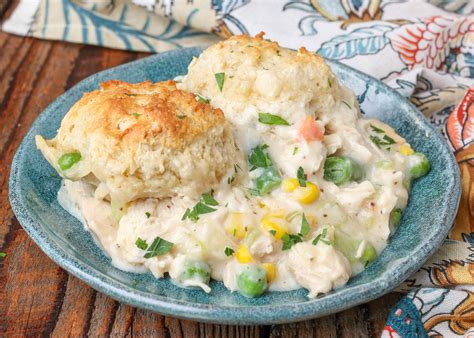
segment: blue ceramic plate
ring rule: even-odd
[[[339,79],[357,94],[363,111],[368,116],[375,117],[391,125],[417,150],[426,154],[431,161],[432,169],[428,175],[415,183],[401,224],[380,256],[367,270],[350,280],[346,286],[317,299],[308,299],[306,290],[302,289],[289,292],[271,292],[255,299],[246,298],[236,293],[231,293],[219,282],[211,282],[212,292],[207,294],[200,290],[179,288],[166,279],[157,280],[150,274],[139,274],[127,273],[114,268],[79,222],[57,204],[56,195],[60,185],[60,178],[35,147],[34,136],[40,134],[50,139],[55,135],[63,117],[70,108],[84,93],[98,88],[99,83],[113,78],[136,83],[146,80],[161,81],[186,73],[189,62],[202,51],[198,47],[160,54],[98,73],[81,82],[54,101],[38,118],[23,141],[14,158],[10,180],[10,201],[17,218],[31,237],[51,259],[68,271],[98,290],[120,301],[142,308],[173,316],[202,321],[239,324],[248,323],[281,323],[301,320],[330,314],[369,301],[390,291],[420,267],[425,260],[438,248],[446,236],[455,216],[460,196],[460,181],[458,168],[450,150],[437,131],[432,128],[417,109],[393,90],[375,79],[335,62],[329,63]]]

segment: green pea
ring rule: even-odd
[[[188,280],[196,280],[208,284],[210,280],[210,272],[211,272],[210,268],[206,263],[199,261],[192,261],[194,262],[189,262],[185,264],[183,271],[181,274],[179,279],[183,281]]]
[[[338,185],[343,184],[352,180],[359,180],[362,176],[362,172],[358,164],[346,157],[342,156],[332,156],[327,158],[324,164],[324,179],[332,182]]]
[[[81,160],[81,154],[77,152],[73,152],[71,153],[67,153],[62,155],[58,160],[59,167],[64,171],[65,170],[69,169],[75,164]]]
[[[397,226],[400,224],[402,215],[402,210],[399,208],[397,208],[393,210],[390,215],[390,222],[393,226]]]
[[[375,249],[370,243],[366,243],[366,245],[361,257],[360,260],[365,263],[369,263],[373,261],[377,258],[377,253]]]
[[[261,268],[254,266],[246,266],[241,273],[237,276],[237,283],[240,293],[248,297],[255,297],[261,295],[265,290],[267,286],[267,278],[265,270]]]
[[[281,181],[281,177],[277,171],[273,166],[268,168],[264,169],[261,175],[255,180],[256,189],[259,195],[265,195],[269,193],[280,185]]]
[[[339,230],[335,230],[334,244],[335,248],[339,250],[348,260],[352,264],[356,264],[361,262],[365,264],[372,261],[376,259],[377,253],[375,249],[371,244],[366,242],[364,251],[360,257],[356,257],[358,249],[361,244],[360,240],[353,239],[347,234]]]
[[[422,153],[418,152],[410,156],[412,165],[410,169],[410,173],[413,179],[419,178],[426,175],[429,172],[431,167],[428,158]]]

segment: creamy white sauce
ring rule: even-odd
[[[258,169],[250,172],[245,160],[235,159],[240,168],[230,168],[228,174],[218,186],[213,187],[215,200],[219,203],[211,213],[200,215],[199,221],[181,220],[186,210],[199,202],[183,196],[160,201],[156,199],[139,200],[130,204],[126,210],[114,211],[97,187],[82,181],[65,181],[58,195],[60,204],[83,223],[110,257],[113,265],[122,270],[138,272],[150,271],[159,279],[167,274],[181,286],[202,287],[205,292],[210,292],[209,286],[198,279],[181,280],[184,267],[190,262],[205,262],[209,267],[212,278],[223,282],[230,291],[238,290],[237,275],[246,264],[260,265],[268,262],[275,267],[275,275],[269,282],[268,289],[274,291],[291,290],[304,287],[310,291],[309,296],[313,297],[345,284],[349,278],[363,270],[364,266],[360,259],[369,243],[379,254],[386,245],[391,232],[390,213],[396,208],[405,208],[409,194],[404,185],[410,159],[396,151],[404,141],[399,139],[390,151],[380,150],[369,138],[373,121],[359,119],[358,107],[349,107],[341,101],[355,103],[354,94],[343,88],[341,100],[330,114],[316,114],[320,128],[329,132],[322,141],[307,142],[299,138],[299,130],[302,119],[314,113],[303,107],[289,117],[290,126],[270,126],[257,122],[257,111],[233,112],[231,107],[223,107],[224,112],[231,123],[239,147],[247,153],[255,146],[266,143],[271,158],[283,178],[295,178],[299,167],[303,168],[309,181],[319,187],[319,197],[310,203],[299,202],[297,192],[285,192],[279,187],[264,197],[250,196],[247,189],[253,186],[252,179],[259,173]],[[327,156],[335,153],[351,157],[362,166],[364,174],[363,180],[338,186],[323,179],[323,165]],[[310,231],[301,241],[287,250],[282,250],[282,240],[273,235],[262,223],[265,218],[272,218],[289,234],[298,234],[301,229],[303,212],[310,224]],[[168,253],[152,258],[144,258],[145,251],[135,244],[138,238],[150,244],[158,237],[175,244]],[[344,233],[354,246],[352,258],[334,243],[339,235]],[[251,256],[251,262],[243,263],[238,261],[237,252],[242,244],[247,248]],[[313,240],[324,232],[325,240],[312,244]],[[236,252],[229,256],[225,254],[226,248],[231,248]],[[239,231],[233,231],[237,218]],[[233,183],[228,185],[228,179],[233,178]],[[275,107],[275,114],[282,107]]]

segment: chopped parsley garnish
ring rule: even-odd
[[[389,146],[395,144],[396,142],[395,140],[386,134],[385,130],[382,129],[370,124],[372,131],[378,134],[383,134],[383,136],[381,135],[370,135],[369,137],[372,142],[379,148],[383,146]],[[391,147],[387,147],[386,150],[389,151],[391,150]]]
[[[383,136],[383,140],[384,140],[390,144],[394,144],[396,143],[395,140],[387,135],[385,135]]]
[[[297,171],[297,178],[300,186],[302,187],[306,187],[307,176],[306,175],[304,172],[304,169],[300,166]]]
[[[293,150],[293,155],[296,155],[299,149],[296,145]]]
[[[320,241],[325,244],[328,245],[333,245],[333,242],[327,239],[326,240],[327,234],[327,228],[324,228],[321,233],[317,235],[315,239],[314,239],[312,243],[313,245],[317,245]]]
[[[170,251],[174,244],[159,237],[156,237],[151,245],[147,248],[147,251],[143,258],[150,258],[163,255]]]
[[[269,233],[273,236],[277,235],[276,234],[276,230],[269,230]]]
[[[6,257],[7,254],[4,252],[0,252],[0,258],[2,258]]]
[[[392,138],[386,135],[383,136],[383,138],[379,138],[381,137],[374,135],[369,136],[369,137],[374,144],[378,146],[377,147],[381,148],[381,146],[388,146],[396,143]]]
[[[366,269],[370,262],[370,261],[367,260],[364,265],[364,269]]]
[[[331,79],[329,79],[328,77],[328,85],[331,89],[332,85]]]
[[[306,236],[309,232],[310,231],[310,227],[308,222],[306,218],[304,212],[302,215],[302,222],[300,231],[299,235],[302,237]]]
[[[386,132],[382,129],[375,126],[371,124],[370,125],[371,128],[374,132],[379,133],[384,133]]]
[[[135,243],[135,244],[138,248],[142,250],[146,250],[148,248],[148,244],[147,244],[146,240],[144,240],[139,237],[138,237]]]
[[[214,198],[212,195],[213,191],[210,192],[212,193],[204,193],[202,196],[202,201],[206,204],[212,206],[217,206],[218,204],[218,203]]]
[[[230,256],[234,254],[234,250],[232,248],[226,247],[224,251],[224,252],[226,256]]]
[[[215,78],[219,89],[222,93],[222,91],[224,84],[225,77],[225,73],[215,73]]]
[[[268,154],[265,149],[267,149],[269,145],[264,144],[256,147],[252,149],[251,153],[249,154],[248,161],[251,166],[250,171],[251,171],[257,168],[267,168],[271,166],[272,162]]]
[[[290,234],[286,233],[281,237],[282,243],[283,241],[282,249],[283,251],[288,250],[294,245],[300,242],[302,242],[302,237],[298,234]]]
[[[266,151],[269,145],[263,144],[256,147],[252,149],[248,157],[249,166],[251,171],[260,168],[265,169],[261,171],[258,177],[253,180],[254,188],[249,188],[248,190],[252,195],[257,196],[261,196],[267,194],[280,185],[281,181],[281,176],[279,172],[273,165],[273,163]]]
[[[286,120],[277,115],[269,114],[271,113],[259,113],[258,116],[258,121],[261,123],[269,125],[279,125],[288,126],[289,124]]]
[[[278,171],[272,166],[272,167],[264,169],[260,175],[254,180],[256,192],[258,196],[262,196],[268,194],[274,189],[281,185],[281,177]]]
[[[137,118],[142,114],[136,113],[132,113],[133,116]]]
[[[209,206],[217,206],[218,202],[213,198],[212,193],[207,193],[203,194],[200,201],[191,209],[187,208],[181,220],[185,220],[187,218],[194,222],[199,221],[199,215],[210,213],[217,210]]]
[[[145,212],[146,217],[149,218],[150,218],[151,214],[150,212]]]
[[[234,164],[234,170],[236,174],[238,170],[236,169],[238,169],[242,170],[240,166],[238,165],[240,164]]]
[[[288,250],[294,245],[298,243],[303,241],[304,237],[309,233],[310,229],[310,228],[309,224],[303,212],[302,217],[302,222],[300,232],[297,234],[290,234],[286,233],[281,237],[282,243],[283,241],[282,248],[283,251]]]
[[[349,109],[353,109],[352,108],[346,101],[342,101],[342,103],[346,105]]]
[[[188,218],[192,221],[195,222],[199,219],[199,215],[209,213],[216,211],[216,209],[210,207],[201,202],[199,202],[193,207],[192,211],[188,208],[183,216],[183,220],[187,218]]]
[[[177,115],[175,116],[179,119],[183,119],[187,117],[186,115]]]
[[[209,103],[209,99],[204,98],[204,97],[199,94],[196,94],[195,98],[196,100],[197,101],[204,104],[208,104]]]

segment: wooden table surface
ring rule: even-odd
[[[61,337],[70,336],[102,336],[107,335],[122,336],[205,337],[211,336],[226,337],[352,337],[379,336],[391,307],[395,305],[402,296],[394,293],[352,309],[326,317],[292,324],[265,326],[233,326],[206,324],[168,317],[122,304],[96,291],[66,272],[47,257],[27,235],[14,216],[8,201],[8,181],[11,163],[16,150],[27,131],[40,112],[59,95],[82,79],[98,71],[147,56],[147,54],[127,52],[82,45],[39,40],[14,36],[0,32],[0,250],[8,255],[0,260],[0,336],[37,336],[52,335]]]

